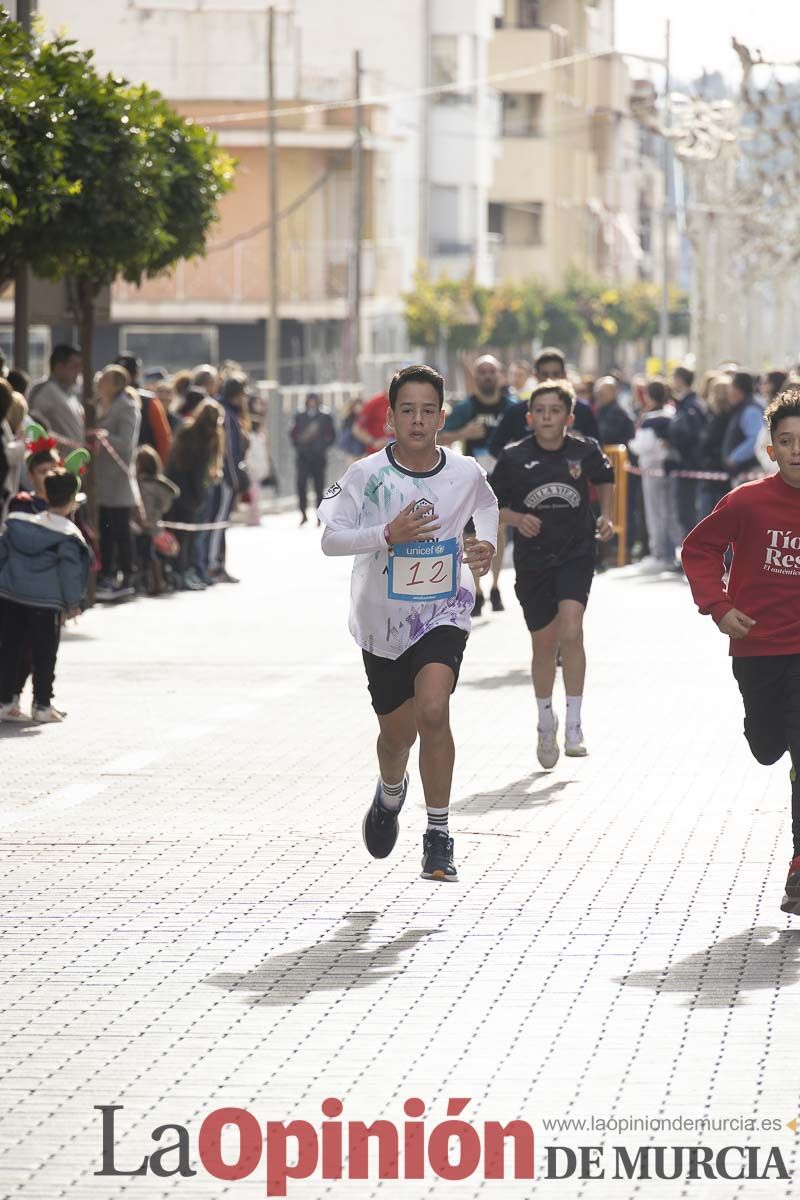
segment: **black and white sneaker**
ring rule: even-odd
[[[431,829],[424,832],[423,839],[422,878],[437,881],[453,882],[459,880],[453,856],[454,846],[454,839],[440,830]]]
[[[396,844],[399,832],[399,812],[405,800],[408,788],[408,775],[405,776],[401,797],[400,808],[395,811],[390,811],[381,806],[381,782],[379,778],[373,800],[363,819],[362,826],[362,834],[365,845],[370,855],[375,858],[382,859],[388,857]]]

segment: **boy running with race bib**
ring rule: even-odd
[[[475,598],[474,570],[480,577],[489,571],[497,543],[498,506],[483,469],[473,460],[437,446],[436,437],[444,422],[444,380],[428,366],[411,366],[394,374],[389,391],[388,429],[395,440],[378,453],[352,464],[340,481],[328,488],[318,513],[325,526],[321,547],[327,555],[355,555],[351,583],[350,632],[361,649],[373,707],[380,726],[377,747],[380,775],[373,800],[361,824],[364,841],[371,856],[384,859],[392,852],[399,833],[399,813],[408,792],[408,753],[420,734],[420,768],[429,824],[423,838],[422,878],[455,882],[454,844],[447,821],[455,750],[449,722],[449,700],[457,682]],[[463,531],[470,517],[475,521],[476,537],[464,539]]]
[[[559,756],[558,721],[553,710],[552,694],[556,670],[556,656],[560,646],[567,705],[564,753],[578,758],[587,754],[580,722],[586,665],[583,641],[583,620],[595,569],[595,537],[607,541],[614,533],[611,519],[614,471],[597,440],[569,434],[575,400],[571,386],[565,380],[540,382],[530,396],[528,419],[530,435],[502,450],[491,478],[503,522],[515,529],[514,549],[515,587],[532,639],[532,676],[538,711],[537,761],[547,770],[555,766]],[[595,484],[602,514],[595,520],[590,504],[589,483]]]

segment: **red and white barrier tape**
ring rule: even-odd
[[[640,468],[626,462],[626,471],[630,474],[642,477],[667,478],[683,478],[701,481],[732,482],[735,478],[737,487],[744,483],[764,478],[766,473],[762,471],[751,471],[733,476],[726,472],[673,470],[668,472],[658,468]]]
[[[196,523],[172,522],[166,521],[158,521],[158,527],[172,530],[193,531],[207,531],[219,529],[226,529],[231,527],[232,522],[227,521]]]
[[[731,477],[727,472],[705,471],[694,471],[678,470],[666,471],[662,468],[641,468],[626,462],[626,469],[628,473],[639,476],[661,478],[677,477],[708,481],[728,481]]]

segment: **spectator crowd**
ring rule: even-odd
[[[86,605],[94,569],[94,600],[111,602],[171,590],[201,591],[216,584],[239,582],[227,569],[225,532],[237,502],[249,500],[251,481],[245,464],[251,437],[253,403],[246,376],[234,362],[217,368],[205,363],[170,377],[162,370],[144,386],[137,358],[123,353],[94,379],[94,421],[87,427],[86,411],[76,392],[82,356],[77,346],[62,344],[53,347],[48,377],[33,385],[25,372],[0,368],[0,721],[27,721],[19,702],[29,675],[33,680],[33,720],[41,722],[62,720],[65,714],[51,703],[60,628]],[[91,525],[81,479],[91,459],[97,528]]]

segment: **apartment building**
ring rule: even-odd
[[[614,50],[613,0],[504,0],[489,51],[489,72],[500,95],[499,153],[495,166],[487,218],[497,278],[517,280],[534,276],[556,286],[570,265],[609,282],[653,276],[654,210],[662,204],[661,172],[651,144],[643,140],[630,112],[631,77],[625,62]]]
[[[348,356],[353,268],[353,205],[354,49],[361,51],[363,186],[361,342],[365,361],[408,354],[402,297],[421,258],[454,277],[470,272],[489,283],[492,269],[486,220],[494,143],[493,99],[474,83],[485,75],[498,0],[278,0],[275,6],[278,208],[293,210],[281,219],[279,244],[280,352],[282,380],[312,382],[344,377]],[[190,360],[234,358],[262,372],[270,281],[267,223],[270,218],[266,118],[266,0],[104,0],[101,5],[75,0],[39,0],[39,12],[48,30],[61,30],[95,53],[99,67],[159,89],[180,112],[208,125],[238,164],[235,189],[223,199],[206,255],[138,288],[119,282],[112,292],[111,320],[98,329],[98,359],[125,348],[170,368]]]

